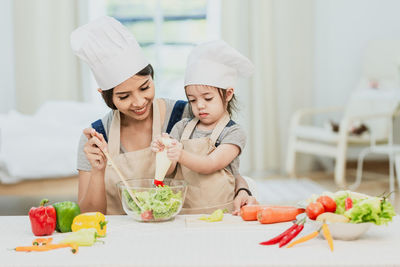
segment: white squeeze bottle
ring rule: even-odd
[[[163,150],[156,153],[155,177],[152,183],[156,186],[164,186],[164,185],[163,181],[168,170],[171,164],[171,162],[168,157],[166,147],[171,144],[171,139],[168,137],[162,137],[162,143],[163,143],[165,147]]]

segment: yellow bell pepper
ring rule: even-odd
[[[94,228],[96,229],[98,236],[105,236],[106,234],[106,228],[107,220],[106,222],[105,217],[102,213],[98,212],[90,212],[88,213],[83,213],[75,217],[72,223],[71,228],[73,232],[75,232],[81,229]]]

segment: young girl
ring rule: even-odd
[[[237,76],[250,76],[253,70],[253,65],[249,60],[223,41],[213,41],[197,46],[189,55],[185,78],[185,90],[194,118],[180,120],[172,129],[170,137],[174,139],[171,144],[166,148],[169,159],[173,162],[167,174],[172,173],[178,164],[175,178],[187,180],[188,189],[182,213],[209,213],[219,208],[233,210],[233,200],[235,196],[235,176],[239,176],[239,156],[245,145],[245,134],[238,124],[230,119],[235,103],[234,89]],[[152,142],[152,150],[156,152],[165,149],[160,138]],[[245,191],[251,196],[250,190],[244,188],[239,188],[236,192]]]

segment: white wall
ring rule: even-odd
[[[313,100],[314,106],[343,105],[346,101],[350,93],[358,83],[362,69],[363,55],[369,41],[379,39],[400,39],[400,1],[396,0],[317,0],[315,8],[315,58],[314,98]]]
[[[5,113],[9,110],[15,107],[15,82],[14,65],[13,32],[13,19],[12,0],[4,0],[1,2],[0,15],[0,35],[1,33],[0,51],[0,113]]]

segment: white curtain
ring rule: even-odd
[[[221,0],[221,34],[222,38],[250,58],[256,67],[256,71],[252,78],[239,85],[236,92],[241,107],[238,120],[248,133],[247,146],[241,158],[241,172],[255,177],[264,176],[272,171],[279,172],[284,169],[284,162],[286,155],[286,147],[290,117],[297,108],[312,105],[312,97],[313,81],[312,76],[313,68],[314,0],[308,0],[299,1],[293,0],[251,0],[247,1],[235,0]]]
[[[34,1],[28,0],[13,0],[15,58],[16,98],[16,107],[18,111],[29,114],[35,112],[41,104],[48,100],[82,100],[82,95],[79,66],[77,58],[73,54],[70,47],[70,34],[78,25],[79,19],[78,4],[79,0],[38,0]]]

